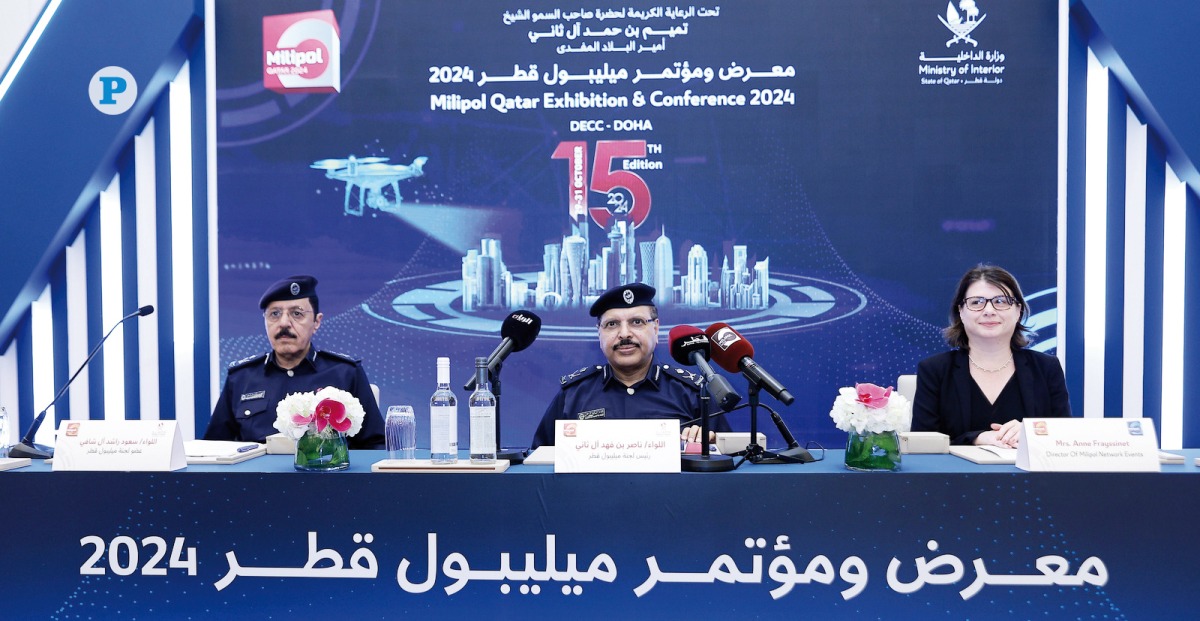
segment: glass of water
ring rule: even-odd
[[[0,458],[7,458],[9,449],[8,444],[7,413],[6,408],[0,406]]]
[[[416,429],[416,421],[413,406],[403,405],[396,405],[388,407],[385,423],[386,446],[390,459],[415,459]]]

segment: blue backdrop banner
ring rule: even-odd
[[[1029,299],[1041,350],[1055,345],[1057,77],[1057,5],[1043,0],[973,1],[772,0],[679,6],[634,0],[614,9],[572,7],[538,0],[512,5],[383,1],[326,2],[217,0],[218,237],[221,359],[225,363],[268,350],[257,299],[268,283],[297,272],[317,275],[324,319],[316,345],[362,358],[384,404],[424,404],[434,387],[435,356],[451,356],[456,386],[469,379],[472,359],[494,349],[502,320],[516,308],[535,312],[544,323],[536,343],[508,359],[503,380],[504,445],[526,445],[562,374],[602,360],[587,305],[608,286],[640,280],[657,288],[663,328],[728,322],[754,344],[758,359],[798,397],[782,414],[800,441],[844,442],[827,415],[839,387],[865,381],[887,385],[945,346],[940,337],[954,285],[963,271],[982,260],[1006,266],[1019,277]],[[747,416],[730,414],[734,429],[747,429]]]

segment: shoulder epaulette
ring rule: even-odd
[[[679,367],[674,367],[665,363],[661,365],[661,375],[676,380],[693,389],[698,391],[701,385],[703,377],[699,374]]]
[[[560,378],[560,384],[564,387],[577,382],[585,378],[600,372],[604,367],[601,365],[592,365],[577,370]]]
[[[267,354],[259,354],[251,356],[229,363],[228,369],[231,370],[248,366],[255,364],[260,364],[265,361]]]
[[[345,354],[324,350],[318,350],[318,355],[324,355],[331,358],[351,363],[359,363],[363,359]]]

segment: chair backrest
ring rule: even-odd
[[[898,375],[896,387],[896,391],[905,397],[911,402],[915,398],[917,376],[914,374]]]
[[[371,383],[370,387],[376,402],[377,406],[381,408],[380,399],[380,390],[377,384]]]
[[[914,374],[899,375],[897,381],[896,392],[902,395],[912,404],[916,393],[916,384],[917,376]],[[901,431],[909,431],[911,428],[911,412],[909,418]]]

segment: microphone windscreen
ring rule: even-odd
[[[753,346],[739,333],[726,323],[720,322],[712,324],[705,332],[710,341],[710,348],[712,360],[725,370],[732,373],[737,373],[740,369],[740,361],[745,357],[753,358],[754,352]]]
[[[513,343],[513,352],[521,351],[533,343],[540,331],[541,319],[536,314],[526,311],[517,311],[512,313],[503,321],[501,329],[501,337],[510,339]]]
[[[697,351],[707,360],[709,356],[709,345],[708,338],[698,328],[688,325],[678,325],[671,329],[669,333],[670,350],[672,358],[681,365],[693,365],[690,354]]]
[[[154,312],[154,308],[153,305],[146,305],[139,308],[138,313],[139,316],[146,316]]]

